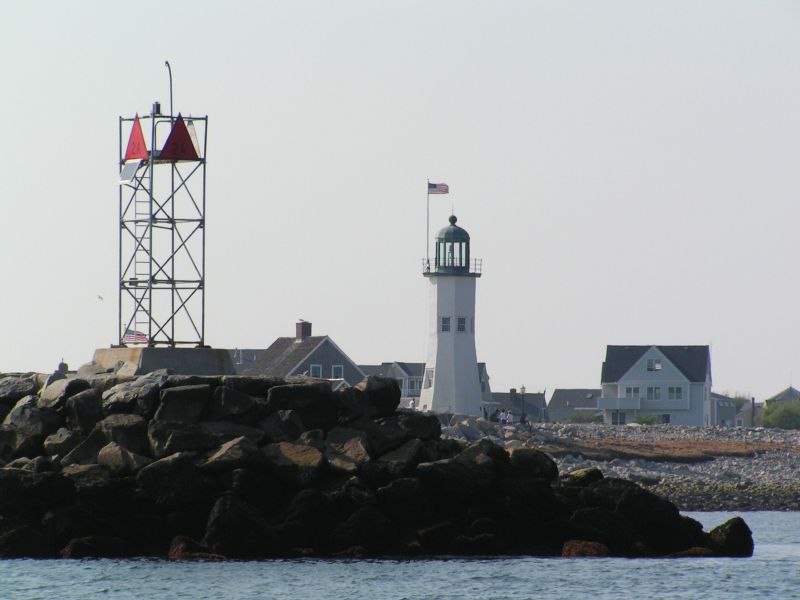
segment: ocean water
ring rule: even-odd
[[[594,600],[645,599],[800,599],[800,513],[755,512],[741,514],[753,530],[756,546],[754,557],[745,559],[541,559],[537,558],[406,560],[294,560],[239,562],[173,562],[165,560],[0,560],[0,600],[109,598],[170,600],[184,598],[343,600],[353,598],[380,599],[541,599],[590,598]],[[686,513],[703,523],[706,530],[729,519],[735,513]]]

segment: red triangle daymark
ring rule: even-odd
[[[180,113],[158,157],[161,160],[199,160],[199,158],[184,121]]]
[[[138,115],[136,115],[129,139],[124,159],[125,161],[137,159],[143,160],[147,158],[147,151],[143,134]]]

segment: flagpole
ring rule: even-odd
[[[430,271],[429,239],[429,207],[430,185],[430,181],[431,180],[427,179],[426,192],[426,270]]]

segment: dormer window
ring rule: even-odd
[[[660,371],[662,370],[662,364],[660,359],[647,359],[647,371],[651,372]]]

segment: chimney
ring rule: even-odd
[[[305,321],[301,319],[296,324],[296,341],[302,341],[306,339],[311,336],[312,328],[312,323]]]

